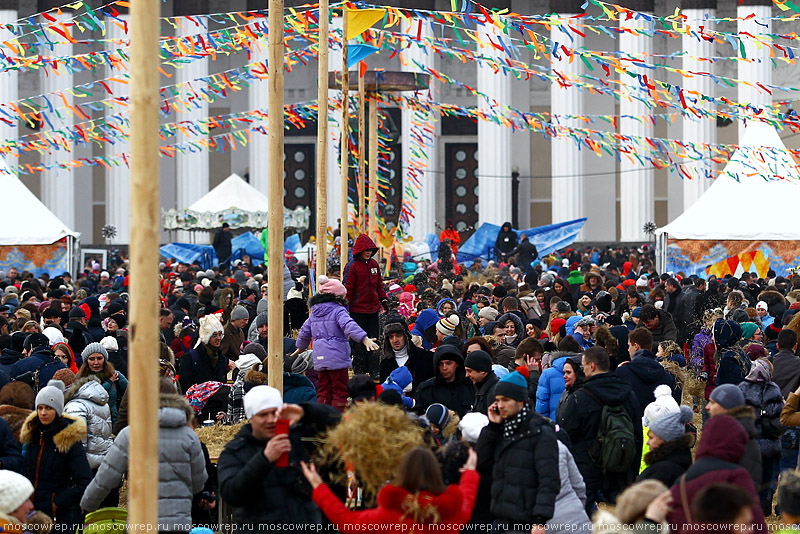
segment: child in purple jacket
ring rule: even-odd
[[[378,345],[348,314],[347,290],[341,282],[323,275],[318,278],[318,293],[309,300],[310,314],[308,319],[301,328],[296,341],[296,350],[293,356],[305,350],[314,338],[313,355],[313,365],[319,376],[319,385],[317,396],[319,403],[330,405],[341,411],[346,407],[347,395],[348,370],[352,365],[349,339],[363,344],[367,351],[378,350]]]

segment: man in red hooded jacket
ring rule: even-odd
[[[380,266],[372,257],[378,250],[373,241],[365,234],[360,234],[357,239],[353,248],[353,259],[347,266],[344,272],[344,284],[347,290],[347,298],[350,308],[350,315],[367,333],[368,337],[377,339],[379,335],[379,313],[382,305],[386,311],[389,306],[380,271]],[[353,355],[353,369],[355,374],[368,374],[375,380],[379,380],[379,356],[377,352],[367,352],[363,345],[353,343],[352,347]]]

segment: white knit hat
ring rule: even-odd
[[[253,368],[257,365],[261,364],[261,360],[254,354],[249,353],[245,354],[241,354],[235,363],[240,372],[245,372]]]
[[[459,428],[461,431],[462,436],[467,442],[472,444],[477,443],[480,434],[483,428],[488,425],[490,421],[487,416],[479,412],[466,413],[459,423]]]
[[[663,384],[656,387],[654,392],[655,400],[649,404],[645,408],[642,420],[642,426],[650,427],[651,422],[669,413],[680,413],[680,408],[678,404],[672,396],[672,389],[668,386]]]
[[[16,510],[28,499],[32,496],[34,489],[30,481],[24,476],[9,470],[0,470],[0,513],[7,515],[11,514]]]
[[[209,341],[212,335],[217,332],[224,333],[224,328],[218,314],[209,314],[199,319],[199,328],[198,343],[195,345],[195,349],[200,343],[207,344]]]
[[[277,389],[270,386],[260,385],[252,388],[244,397],[244,406],[246,418],[249,419],[255,415],[265,410],[273,408],[280,408],[284,405],[280,393]]]

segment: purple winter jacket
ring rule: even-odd
[[[319,293],[309,300],[311,308],[309,317],[301,328],[296,341],[296,347],[301,350],[305,350],[313,337],[314,342],[313,351],[313,363],[315,371],[347,369],[351,367],[350,348],[348,338],[360,343],[367,337],[366,332],[349,316],[347,308],[342,303],[344,299],[339,300],[332,294]]]

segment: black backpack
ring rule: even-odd
[[[636,460],[636,445],[634,425],[632,420],[622,404],[612,406],[604,403],[593,393],[585,388],[581,389],[602,406],[601,418],[597,436],[589,449],[589,454],[596,466],[606,473],[623,473],[628,471]]]

